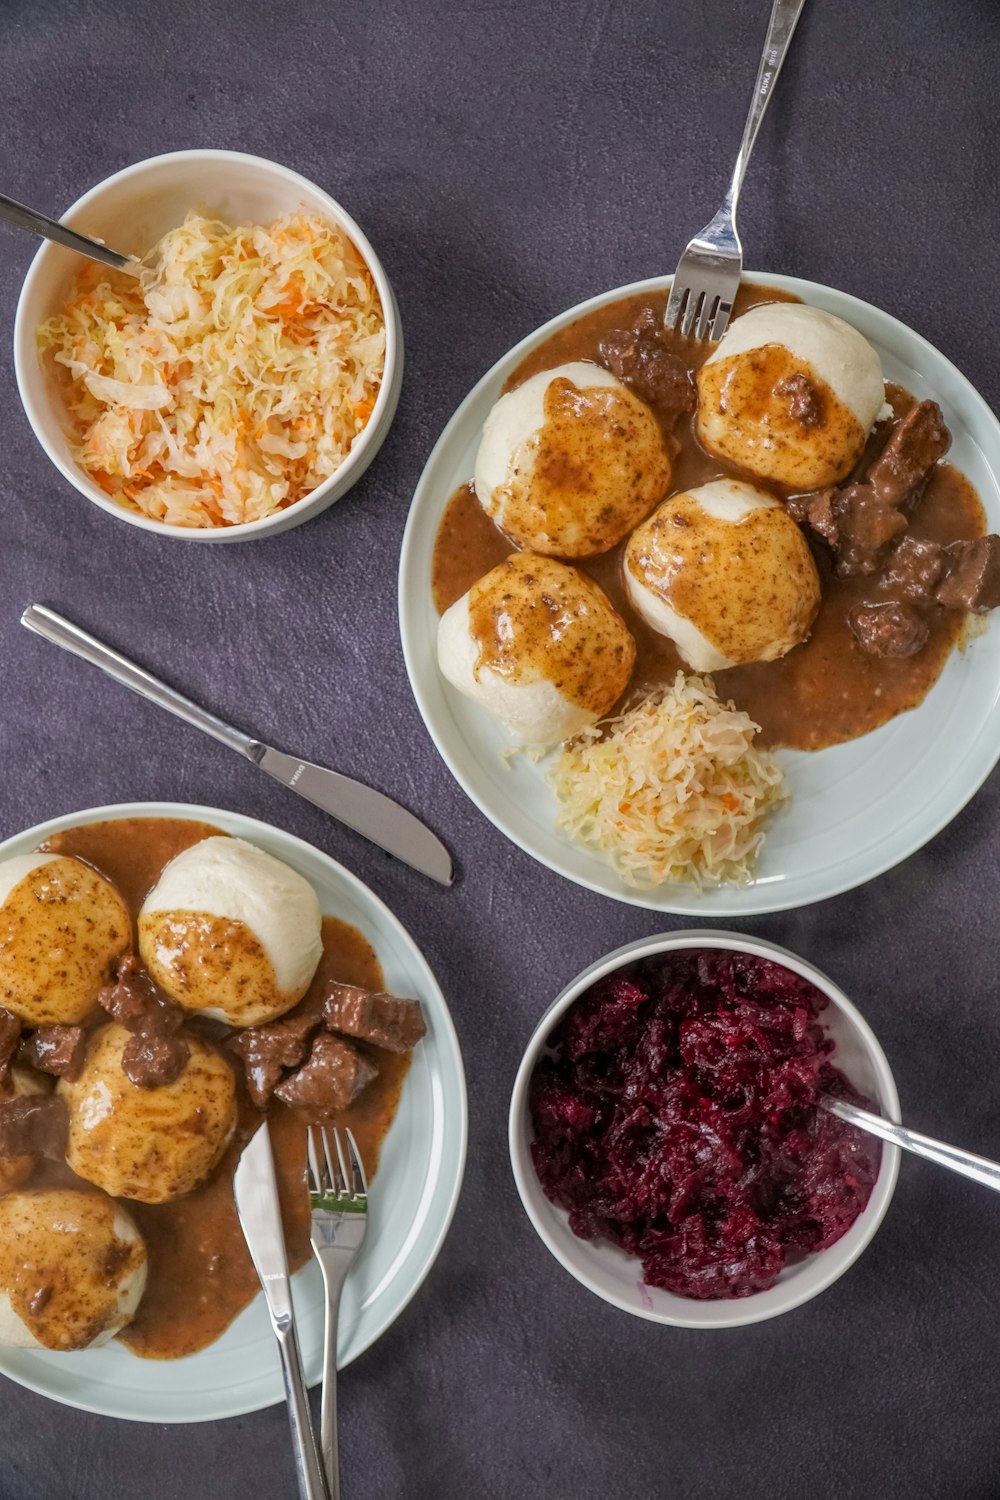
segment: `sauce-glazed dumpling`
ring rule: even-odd
[[[605,552],[622,540],[667,493],[671,469],[658,424],[651,410],[605,367],[579,360],[534,375],[500,398],[486,420],[475,466],[475,491],[486,512],[518,545],[543,554],[569,558],[585,557]]]
[[[149,1203],[164,1202],[192,1191],[216,1166],[235,1130],[237,1115],[235,1073],[219,1051],[194,1036],[185,1038],[190,1054],[177,1079],[154,1088],[141,1088],[123,1071],[123,1054],[132,1034],[119,1024],[108,1024],[92,1034],[83,1070],[75,1080],[61,1079],[57,1091],[67,1105],[69,1116],[67,1160],[73,1172],[112,1195]]]
[[[744,483],[721,479],[670,498],[630,537],[625,556],[626,585],[632,604],[653,629],[672,639],[684,661],[695,671],[708,672],[757,661],[775,661],[807,637],[819,605],[820,587],[814,560],[799,528],[776,498]]]
[[[715,351],[696,374],[698,393],[697,435],[708,451],[765,479],[802,492],[838,482],[854,468],[886,397],[879,355],[856,329],[833,315],[799,303],[779,302],[757,306],[733,321]]]
[[[635,644],[627,627],[596,583],[577,569],[544,556],[527,552],[514,554],[480,580],[447,610],[439,624],[438,655],[441,672],[457,689],[505,725],[515,738],[525,744],[554,745],[600,719],[611,709],[627,685],[635,659]]]
[[[11,858],[0,863],[0,1003],[31,1027],[81,1023],[94,1008],[100,988],[108,981],[115,960],[128,948],[132,928],[127,908],[113,885],[87,863],[73,857],[41,852]]]
[[[283,1014],[302,998],[314,975],[322,953],[322,918],[316,893],[304,878],[280,860],[242,839],[219,836],[204,839],[184,850],[167,865],[143,905],[138,921],[141,958],[155,981],[183,1007],[241,1027],[260,1024]]]
[[[101,1346],[131,1321],[145,1288],[147,1267],[146,1247],[130,1215],[105,1195],[64,1188],[13,1192],[0,1199],[0,1345],[72,1351]]]

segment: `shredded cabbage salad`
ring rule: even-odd
[[[557,826],[580,844],[605,854],[627,885],[647,889],[668,883],[687,883],[697,886],[751,882],[764,835],[764,816],[787,798],[782,771],[775,757],[752,746],[758,727],[746,713],[719,702],[711,680],[678,673],[672,686],[612,721],[585,730],[563,748],[547,774],[558,801]]]
[[[307,495],[337,470],[371,417],[382,379],[385,351],[384,315],[372,276],[354,248],[333,224],[304,212],[264,226],[237,227],[190,212],[182,226],[168,232],[142,261],[139,281],[96,265],[84,267],[66,309],[39,328],[39,348],[54,364],[69,416],[74,453],[79,463],[116,502],[167,523],[191,527],[214,527],[258,520]]]

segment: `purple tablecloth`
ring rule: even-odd
[[[989,1373],[1000,1357],[996,1275],[1000,1204],[986,1191],[909,1160],[885,1224],[856,1268],[817,1301],[769,1324],[718,1334],[663,1329],[619,1314],[576,1285],[539,1244],[520,1209],[508,1167],[504,1124],[513,1072],[537,1016],[563,983],[605,950],[672,923],[564,884],[506,842],[474,809],[436,756],[410,696],[397,636],[394,575],[409,497],[435,437],[467,389],[511,344],[562,308],[615,285],[670,270],[686,237],[714,211],[735,151],[767,17],[767,0],[477,6],[444,0],[353,7],[315,0],[148,3],[5,0],[0,15],[5,78],[1,189],[56,213],[97,180],[139,158],[190,145],[236,147],[289,164],[334,193],[368,231],[398,292],[408,364],[398,418],[379,460],[348,497],[318,520],[273,541],[213,549],[165,542],[113,521],[76,495],[39,450],[18,403],[9,348],[16,296],[35,245],[2,231],[0,611],[1,836],[74,809],[132,799],[180,799],[228,807],[278,823],[343,859],[393,907],[425,950],[451,1003],[467,1062],[471,1123],[468,1171],[453,1231],[416,1301],[341,1381],[344,1496],[415,1500],[668,1497],[993,1497],[1000,1493],[1000,1419]],[[891,0],[865,7],[810,0],[750,170],[741,222],[748,264],[831,283],[887,309],[929,337],[997,404],[996,291],[1000,275],[996,162],[999,12],[993,0]],[[952,826],[906,864],[853,895],[742,925],[817,960],[863,1006],[895,1069],[906,1117],[915,1125],[1000,1157],[996,930],[1000,781],[995,776]],[[5,1500],[152,1500],[293,1493],[285,1411],[184,1428],[138,1426],[65,1409],[3,1381],[0,1385],[0,1495]],[[389,861],[230,754],[20,630],[17,614],[32,599],[51,603],[234,721],[394,792],[446,835],[462,871],[447,893]]]

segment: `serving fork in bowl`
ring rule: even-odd
[[[345,1129],[347,1151],[338,1128],[313,1125],[308,1130],[307,1153],[311,1217],[311,1244],[323,1276],[326,1300],[320,1446],[331,1500],[340,1500],[337,1416],[337,1335],[340,1301],[344,1282],[366,1235],[368,1198],[366,1178],[360,1155],[351,1130]]]
[[[722,205],[714,217],[687,245],[676,268],[665,314],[665,324],[685,336],[718,341],[726,331],[741,278],[743,251],[734,220],[741,186],[757,134],[805,0],[774,0],[771,16],[751,105],[730,183]]]

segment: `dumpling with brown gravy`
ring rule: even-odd
[[[607,714],[626,688],[635,661],[635,643],[626,625],[595,582],[570,565],[531,552],[515,553],[480,580],[442,615],[438,633],[438,658],[442,673],[454,687],[502,723],[521,744],[556,745]]]
[[[93,1033],[83,1069],[76,1080],[61,1079],[56,1093],[66,1102],[69,1118],[67,1162],[75,1173],[113,1196],[160,1204],[192,1191],[215,1168],[235,1130],[237,1115],[235,1076],[231,1066],[216,1049],[194,1036],[187,1038],[189,1057],[176,1080],[153,1088],[140,1088],[126,1075],[121,1062],[131,1034],[119,1024],[109,1024]]]
[[[712,672],[748,662],[777,660],[807,637],[819,606],[820,584],[814,560],[800,529],[776,498],[748,484],[731,480],[719,480],[669,498],[633,534],[626,548],[624,569],[628,594],[636,610],[654,630],[672,639],[685,663],[696,672]]]
[[[129,1213],[107,1196],[63,1187],[13,1192],[0,1199],[0,1344],[19,1348],[41,1348],[64,1352],[93,1348],[104,1344],[131,1321],[145,1289],[147,1261],[145,1244]]]
[[[140,955],[152,978],[184,1008],[242,1028],[275,1019],[299,1002],[311,982],[322,954],[321,912],[314,889],[298,872],[265,851],[241,839],[220,836],[203,839],[180,853],[166,866],[143,905],[138,922]]]
[[[625,537],[667,493],[671,469],[657,421],[650,409],[609,370],[583,360],[535,374],[499,399],[486,419],[475,465],[475,491],[485,511],[517,545],[541,553],[570,559],[604,553]]]
[[[833,484],[847,476],[861,456],[868,435],[885,402],[884,382],[879,357],[867,340],[846,321],[814,307],[789,301],[758,305],[735,320],[696,376],[698,394],[697,435],[707,451],[762,478],[800,492]]]
[[[114,963],[129,946],[132,926],[126,906],[114,886],[95,869],[77,857],[39,852],[12,857],[0,863],[0,1003],[30,1027],[80,1023],[93,1011],[100,988],[107,981]]]

